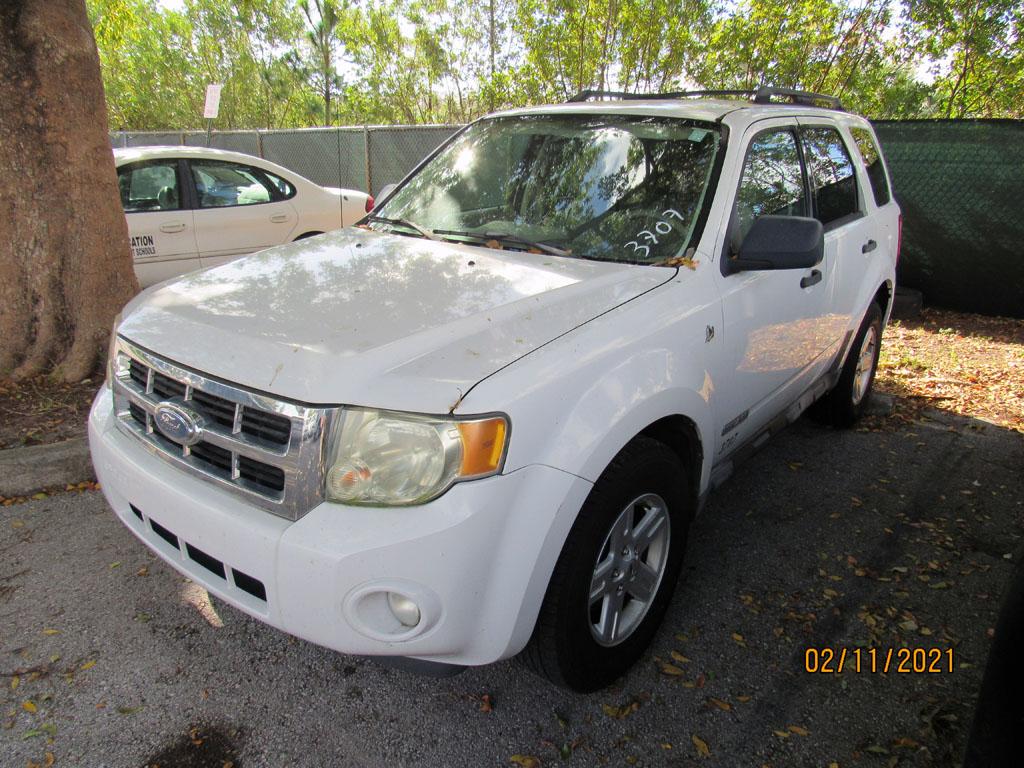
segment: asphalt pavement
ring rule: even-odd
[[[424,678],[323,649],[276,631],[207,596],[153,556],[119,523],[98,492],[60,494],[0,510],[0,766],[122,766],[444,766],[554,765],[874,767],[959,765],[1003,589],[1024,549],[1024,441],[1019,434],[976,420],[937,415],[935,420],[907,426],[884,420],[880,431],[833,432],[803,419],[766,447],[715,494],[692,530],[685,572],[664,626],[642,663],[612,689],[581,696],[552,687],[512,660],[441,679]],[[915,661],[937,659],[943,671],[913,672]],[[807,672],[805,666],[834,668],[845,650],[844,672]],[[898,672],[900,648],[925,650],[907,654],[907,672]],[[880,671],[892,648],[889,673]],[[861,671],[852,669],[859,648]]]

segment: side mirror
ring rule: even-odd
[[[743,241],[738,256],[728,259],[726,263],[730,273],[748,270],[800,269],[813,267],[822,261],[824,248],[822,224],[814,218],[766,215],[756,219]]]

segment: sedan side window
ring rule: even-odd
[[[127,165],[118,169],[118,181],[121,200],[125,213],[177,210],[181,207],[177,171],[177,160],[170,159]]]
[[[790,129],[773,129],[758,134],[751,142],[745,162],[737,197],[733,245],[735,251],[756,219],[765,215],[808,216],[805,187],[796,138]]]
[[[801,133],[812,191],[816,218],[825,226],[860,212],[854,168],[849,152],[838,131],[829,127],[814,127],[805,129]]]
[[[295,187],[287,180],[268,171],[262,171],[263,175],[275,186],[280,194],[280,198],[286,200],[292,198],[296,193]]]
[[[276,192],[271,182],[260,172],[252,168],[234,163],[223,161],[190,160],[199,208],[225,207],[266,203],[279,198],[281,192]]]

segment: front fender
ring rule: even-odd
[[[503,471],[509,473],[533,465],[547,465],[582,479],[568,499],[552,499],[530,519],[532,534],[540,544],[521,565],[531,569],[531,579],[520,606],[517,628],[507,653],[518,652],[530,635],[551,574],[590,487],[617,454],[638,432],[669,415],[689,418],[702,444],[700,491],[706,490],[714,451],[713,382],[707,358],[711,349],[707,327],[721,324],[721,310],[712,291],[702,289],[689,273],[690,286],[672,281],[542,347],[476,386],[459,405],[464,413],[503,411],[511,420],[511,440]]]

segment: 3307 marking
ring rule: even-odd
[[[805,650],[805,671],[809,673],[840,674],[844,672],[865,673],[929,674],[952,673],[954,669],[954,653],[952,648],[890,648],[886,649],[870,648],[812,648]]]
[[[641,251],[643,252],[641,258],[648,258],[650,251],[650,245],[641,244],[640,240],[645,240],[648,244],[657,245],[659,241],[657,235],[665,235],[672,231],[672,225],[669,220],[673,218],[683,221],[683,216],[677,211],[673,209],[667,209],[662,214],[662,218],[655,223],[653,230],[643,230],[637,234],[637,239],[625,244],[625,248],[633,247],[633,255],[635,256]]]

